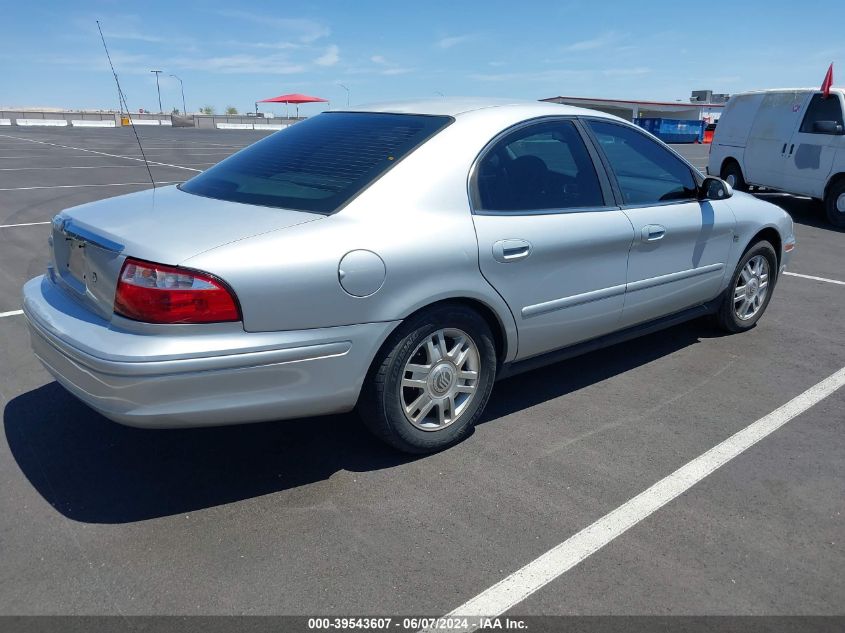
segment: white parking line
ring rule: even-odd
[[[35,143],[90,153],[94,154],[144,162],[142,158],[133,157],[107,153],[88,149],[40,141],[7,135],[0,135],[2,137]],[[202,171],[183,166],[148,160],[148,163],[157,165],[177,168],[197,172]]]
[[[233,154],[235,152],[226,151],[224,152],[181,152],[180,156],[188,157],[207,156],[221,156],[226,157]],[[167,156],[173,155],[173,152],[151,152],[144,150],[148,158],[152,156],[162,155]],[[123,155],[124,158],[134,158],[142,160],[140,152],[136,154],[131,154]]]
[[[23,227],[40,225],[51,224],[51,221],[40,221],[42,222],[20,223],[16,224],[12,224],[0,225],[0,229],[4,228],[8,228]]]
[[[783,275],[792,276],[806,279],[818,281],[840,285],[845,285],[845,281],[842,281],[819,277],[789,272],[784,271]]]
[[[77,169],[110,169],[114,168],[137,169],[143,169],[143,165],[101,165],[97,166],[82,166],[40,167],[28,167],[6,168],[0,168],[0,171],[19,171],[42,170],[54,170]]]
[[[6,168],[0,167],[0,171],[17,171],[40,170],[54,170],[77,169],[106,169],[115,168],[138,169],[143,169],[144,165],[95,165],[93,166],[46,166],[26,167]],[[190,162],[183,165],[213,165],[217,162]],[[80,157],[101,159],[106,157],[91,156],[81,155]],[[157,165],[152,165],[156,167]]]
[[[20,310],[13,310],[15,311],[1,312],[0,313],[0,318],[10,317],[13,316],[22,315],[24,311]]]
[[[101,160],[114,157],[121,158],[126,158],[134,160],[134,157],[128,156],[118,156],[110,154],[99,155],[85,154],[78,154],[74,155],[63,155],[59,158],[63,159],[74,158],[97,159]],[[46,154],[35,156],[31,155],[19,156],[0,156],[0,159],[5,160],[35,159],[38,160],[54,158],[55,154]]]
[[[751,424],[685,465],[568,539],[455,609],[447,616],[494,617],[501,615],[540,589],[572,568],[755,444],[845,385],[845,366],[771,413]]]
[[[32,190],[45,189],[68,188],[101,187],[126,186],[151,185],[150,181],[144,182],[119,183],[97,184],[60,185],[42,186],[36,186],[12,188],[0,188],[0,191],[9,191]],[[163,185],[178,184],[185,181],[156,181],[154,185]]]
[[[214,149],[214,147],[208,147],[200,145],[174,145],[170,146],[154,145],[150,145],[144,144],[144,149],[174,150],[178,151],[196,149]],[[118,149],[121,147],[126,147],[128,143],[120,143],[122,144],[106,145],[87,145],[85,149],[101,150],[114,149]],[[242,145],[226,145],[221,147],[235,149],[240,149],[246,146]]]

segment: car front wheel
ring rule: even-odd
[[[477,313],[461,306],[446,305],[414,316],[397,330],[383,347],[369,374],[359,402],[359,412],[367,428],[385,442],[402,451],[412,453],[428,453],[441,450],[464,439],[471,431],[489,399],[496,373],[496,352],[493,336],[485,320]]]
[[[729,332],[735,333],[747,330],[754,326],[761,317],[769,304],[777,275],[777,258],[773,247],[768,241],[762,240],[752,245],[742,257],[733,275],[717,314],[717,321],[721,328]]]

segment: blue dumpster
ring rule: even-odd
[[[660,118],[635,118],[634,123],[648,131],[667,143],[686,143],[703,142],[705,122],[700,120],[679,120]]]

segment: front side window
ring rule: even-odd
[[[478,165],[477,172],[478,203],[481,210],[490,211],[513,212],[599,207],[604,205],[600,184],[591,158],[577,130],[571,121],[546,121],[517,130],[502,139],[487,152]]]
[[[452,117],[378,113],[323,113],[270,136],[248,147],[181,185],[183,191],[201,196],[236,202],[327,214],[331,214],[379,178],[401,159],[452,122]]]
[[[820,94],[815,94],[811,100],[801,126],[799,132],[821,134],[836,134],[836,126],[843,126],[843,114],[840,99],[836,94],[832,94],[826,99]]]
[[[697,195],[697,184],[689,167],[659,143],[629,126],[590,119],[589,125],[593,131],[616,177],[625,205],[653,204],[680,200],[695,199]]]

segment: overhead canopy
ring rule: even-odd
[[[291,94],[286,94],[271,98],[260,100],[259,103],[281,103],[296,104],[307,103],[328,102],[328,100],[323,98],[295,93]]]

